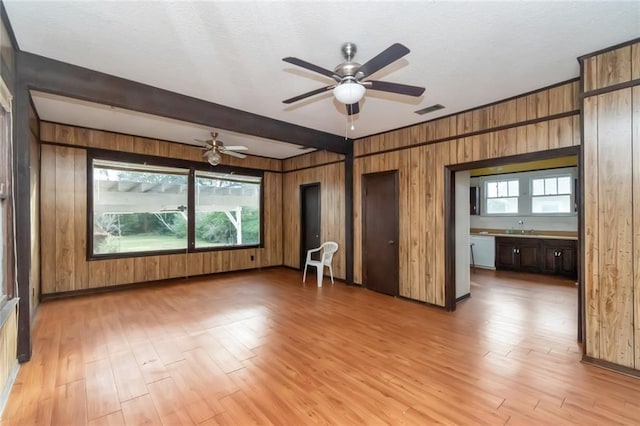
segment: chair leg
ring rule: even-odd
[[[328,266],[330,273],[330,275],[332,284],[333,286],[334,282],[332,270],[332,266],[330,265]]]
[[[303,284],[305,283],[306,279],[307,268],[308,264],[305,263],[303,275]]]
[[[323,266],[319,266],[315,269],[317,269],[317,285],[318,287],[322,287],[323,273]]]

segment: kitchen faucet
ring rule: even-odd
[[[520,226],[521,230],[521,234],[525,234],[524,226],[524,222],[523,220],[519,220],[518,223]]]

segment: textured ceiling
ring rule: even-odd
[[[57,1],[35,2],[4,0],[20,49],[62,61],[295,124],[353,138],[369,135],[474,107],[572,78],[580,74],[575,57],[637,37],[640,33],[640,2],[293,2],[61,2]],[[368,90],[354,123],[355,130],[348,130],[345,109],[327,93],[287,106],[281,100],[332,83],[323,77],[282,62],[282,58],[291,55],[330,69],[341,62],[340,45],[348,40],[358,44],[357,62],[363,63],[396,41],[410,47],[411,53],[373,76],[377,79],[427,87],[424,95],[418,99]],[[423,117],[412,111],[437,103],[447,108]]]

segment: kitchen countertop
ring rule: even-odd
[[[529,238],[550,239],[573,240],[578,240],[577,232],[569,231],[551,231],[541,230],[527,231],[523,234],[518,230],[514,230],[513,233],[508,233],[503,229],[492,229],[470,228],[470,235],[475,236],[513,237],[518,238]]]

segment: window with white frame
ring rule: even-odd
[[[531,180],[532,187],[531,196],[531,210],[533,214],[567,214],[572,212],[572,178],[569,174],[565,176],[548,177]]]
[[[485,188],[486,214],[490,215],[495,214],[518,214],[518,202],[520,193],[519,188],[519,181],[515,179],[511,180],[492,181],[486,182]]]

